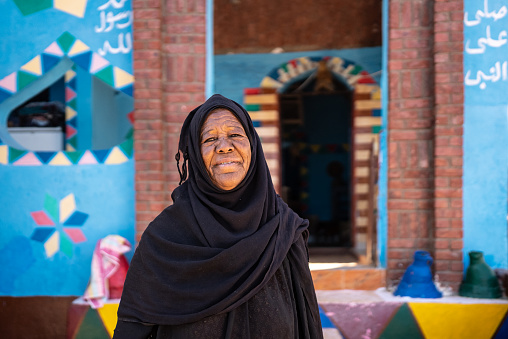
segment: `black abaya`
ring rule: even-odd
[[[118,313],[119,319],[114,338],[135,338],[134,333],[139,331],[140,338],[155,335],[160,338],[321,338],[322,334],[317,303],[308,265],[307,245],[308,221],[301,218],[289,208],[275,192],[258,136],[246,111],[238,104],[219,95],[214,95],[202,105],[190,113],[183,126],[179,148],[184,157],[182,180],[188,179],[172,193],[173,205],[167,208],[152,222],[144,233],[129,268]],[[251,144],[252,161],[246,176],[237,187],[229,191],[220,190],[212,183],[204,166],[200,151],[200,132],[203,122],[212,110],[220,107],[229,109],[242,124]],[[190,176],[185,179],[187,161]]]

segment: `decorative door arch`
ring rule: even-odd
[[[368,224],[374,221],[369,217],[376,205],[368,198],[376,195],[377,187],[369,183],[378,173],[371,173],[369,161],[373,156],[377,156],[379,148],[379,134],[381,127],[381,93],[379,85],[361,66],[351,61],[337,57],[322,56],[324,57],[303,57],[291,60],[275,68],[264,77],[259,88],[248,88],[244,90],[244,103],[260,136],[276,190],[280,192],[281,178],[279,107],[278,93],[282,92],[287,85],[296,79],[306,78],[315,71],[320,61],[324,60],[329,70],[349,86],[354,94],[353,98],[352,165],[352,218],[355,246],[360,255],[371,256],[368,252],[367,235],[374,228]]]

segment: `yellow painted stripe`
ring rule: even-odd
[[[381,91],[379,87],[372,95],[372,99],[377,100],[381,100]]]
[[[250,116],[253,121],[277,121],[279,120],[279,116],[278,111],[274,110],[265,110],[267,111],[252,112],[248,112]]]
[[[257,127],[256,130],[258,134],[261,138],[266,137],[278,137],[279,135],[279,129],[276,127],[271,126],[267,127]]]
[[[358,100],[356,101],[355,102],[355,109],[360,110],[366,110],[377,109],[381,109],[381,101],[379,100]]]
[[[356,226],[367,226],[368,222],[368,218],[366,217],[357,217],[356,220]]]
[[[359,211],[368,209],[368,201],[366,200],[359,200],[361,201],[357,201],[357,210]]]
[[[355,194],[364,194],[368,193],[369,189],[368,184],[356,184],[355,187]]]
[[[375,85],[368,85],[362,84],[359,84],[355,85],[355,92],[360,94],[371,93],[379,89],[379,86]]]
[[[265,154],[272,153],[278,153],[279,151],[279,149],[278,144],[274,143],[262,143],[262,147]]]
[[[261,94],[259,95],[246,95],[244,98],[244,103],[247,104],[276,104],[277,102],[277,95],[275,94]]]
[[[266,161],[268,168],[269,166],[270,171],[277,171],[279,167],[279,161],[276,159],[267,159]]]
[[[355,160],[368,160],[369,158],[370,151],[366,150],[359,150],[355,152]]]
[[[263,88],[278,88],[282,87],[283,84],[270,77],[266,76],[262,81],[260,86]]]
[[[356,117],[355,120],[355,126],[358,127],[363,127],[380,126],[381,124],[381,117]]]
[[[375,141],[377,140],[376,136],[378,135],[376,134],[368,133],[370,134],[359,134],[355,135],[355,144],[369,144],[373,141]]]
[[[0,164],[8,164],[8,146],[6,145],[1,145],[0,148]]]
[[[355,177],[359,178],[362,177],[368,177],[369,173],[369,168],[367,167],[357,167],[355,170]]]

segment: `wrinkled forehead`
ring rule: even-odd
[[[209,128],[220,126],[224,126],[225,125],[229,127],[240,128],[245,131],[244,126],[234,113],[229,110],[225,108],[216,108],[209,112],[203,121],[201,128],[201,133],[202,133]]]

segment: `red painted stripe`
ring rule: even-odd
[[[259,88],[245,88],[244,91],[244,95],[250,95],[261,94],[261,89]]]

